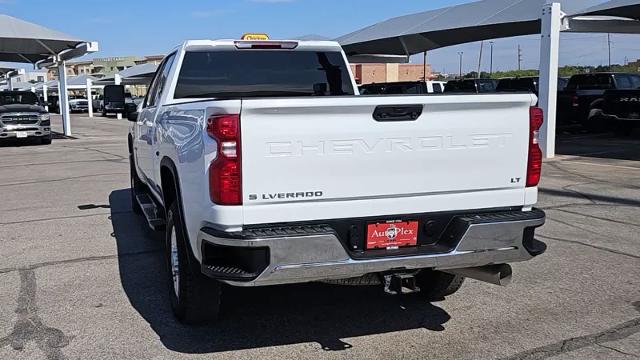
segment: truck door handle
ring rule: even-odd
[[[373,114],[373,118],[377,121],[382,122],[407,121],[415,121],[421,116],[423,111],[424,105],[393,105],[391,106],[377,106]]]

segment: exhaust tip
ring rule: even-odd
[[[513,271],[511,266],[507,264],[502,264],[500,265],[491,265],[482,267],[441,270],[444,272],[451,274],[465,277],[500,286],[507,286],[511,283]]]

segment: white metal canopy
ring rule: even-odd
[[[640,20],[640,3],[635,0],[613,0],[586,9],[575,15],[609,16]]]
[[[640,33],[640,0],[613,0],[605,3],[601,0],[484,0],[476,2],[389,19],[338,38],[348,56],[352,58],[359,56],[379,56],[384,55],[409,56],[430,50],[469,42],[524,35],[541,34],[539,106],[544,110],[546,120],[541,131],[540,143],[546,157],[555,157],[555,145],[557,86],[560,39],[560,32],[585,32]]]
[[[86,89],[87,80],[95,81],[97,78],[84,74],[86,75],[81,75],[73,77],[69,77],[67,80],[67,90],[82,90]],[[47,85],[50,90],[59,90],[58,82],[54,82],[52,85]],[[94,85],[93,87],[98,87],[102,88],[102,86],[98,86]]]
[[[6,15],[0,13],[0,61],[11,62],[29,63],[34,64],[39,61],[49,58],[52,55],[56,55],[65,50],[73,49],[85,41],[83,41],[72,36]]]
[[[335,39],[343,46],[348,55],[380,54],[395,55],[411,55],[443,47],[476,41],[533,34],[539,34],[541,30],[540,11],[547,0],[484,0],[393,18],[370,26]],[[566,14],[576,13],[598,3],[598,0],[558,0]]]
[[[116,81],[116,75],[120,76],[120,84],[125,85],[149,85],[158,67],[157,64],[148,63],[130,67],[121,71],[115,75],[109,76],[96,81],[95,84],[102,85],[113,85]]]
[[[58,65],[60,96],[60,106],[63,119],[63,127],[65,135],[71,135],[66,78],[65,60],[73,59],[98,50],[98,44],[94,42],[87,42],[66,34],[32,23],[6,15],[0,14],[0,61],[9,62],[27,63],[41,67]]]
[[[13,68],[0,68],[0,77],[2,77],[16,70]]]

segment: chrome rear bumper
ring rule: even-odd
[[[459,239],[453,239],[455,244],[451,251],[445,253],[423,254],[403,256],[354,259],[345,248],[336,234],[329,227],[317,226],[288,228],[278,228],[281,235],[257,236],[255,232],[237,237],[224,237],[218,232],[205,228],[200,231],[198,241],[202,244],[227,248],[268,249],[268,260],[265,268],[250,279],[243,281],[231,280],[209,274],[204,263],[202,267],[204,273],[234,286],[260,286],[357,277],[365,274],[397,270],[414,270],[428,268],[443,270],[527,261],[544,252],[546,248],[543,244],[533,239],[533,230],[545,223],[545,213],[539,210],[528,212],[513,212],[462,217],[466,229],[460,233]]]

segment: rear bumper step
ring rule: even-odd
[[[140,206],[145,217],[146,218],[151,229],[155,231],[160,231],[164,230],[165,226],[165,220],[163,215],[163,211],[155,202],[149,194],[145,193],[137,193],[135,196],[137,201]]]
[[[228,234],[204,227],[199,234],[199,240],[202,245],[203,257],[202,272],[208,276],[238,286],[257,286],[352,278],[371,273],[402,270],[414,270],[427,268],[439,270],[473,268],[496,264],[505,264],[529,260],[545,251],[546,245],[534,239],[534,229],[545,224],[545,213],[540,210],[526,211],[510,211],[493,213],[467,214],[453,217],[439,240],[442,246],[425,245],[414,249],[412,253],[399,253],[389,252],[389,256],[359,257],[347,249],[338,232],[330,225],[319,225],[280,227],[246,230],[240,233]],[[242,279],[219,272],[211,272],[209,267],[216,266],[218,261],[224,261],[223,265],[238,268],[247,276]],[[210,256],[210,254],[221,254],[221,250],[225,252],[223,256]]]

